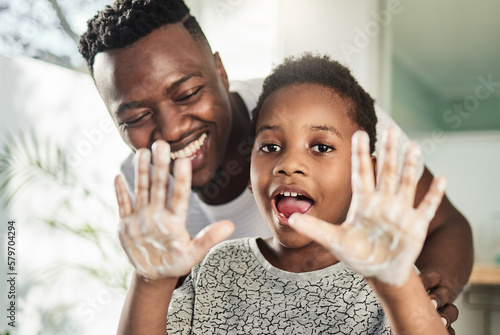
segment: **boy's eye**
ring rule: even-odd
[[[265,144],[267,145],[263,145],[258,149],[261,151],[268,153],[278,152],[281,151],[281,147],[279,145],[273,144]]]
[[[327,145],[323,144],[319,144],[312,147],[312,150],[316,152],[323,153],[331,152],[333,149],[333,148]]]

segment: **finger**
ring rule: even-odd
[[[395,192],[397,181],[397,166],[398,158],[397,154],[399,135],[399,129],[395,127],[390,127],[383,135],[382,145],[381,160],[380,173],[378,177],[377,187],[381,192],[391,193]]]
[[[434,178],[428,191],[423,200],[419,205],[416,211],[417,217],[422,219],[428,222],[430,222],[434,216],[438,207],[441,202],[446,186],[446,179],[441,176]]]
[[[234,231],[234,224],[230,221],[220,221],[210,225],[201,231],[194,237],[192,241],[193,245],[193,254],[197,264],[201,260],[212,247],[228,238]]]
[[[168,207],[170,210],[178,215],[185,216],[187,215],[192,176],[191,173],[192,166],[190,161],[187,157],[182,159],[177,159],[174,164],[174,183],[170,200],[170,203]]]
[[[118,205],[119,211],[119,217],[122,219],[132,214],[132,203],[129,195],[127,189],[125,181],[123,176],[119,175],[115,177],[115,188]]]
[[[399,191],[405,202],[411,206],[413,206],[416,189],[416,186],[418,181],[417,177],[418,171],[418,163],[421,155],[421,151],[417,143],[411,141],[406,152],[405,159],[403,166],[400,186]]]
[[[152,147],[153,159],[154,166],[153,171],[153,177],[151,189],[151,204],[152,204],[158,207],[164,207],[165,205],[166,197],[168,186],[170,158],[170,146],[164,141],[159,140],[154,143]]]
[[[445,322],[446,322],[446,326],[449,330],[451,327],[452,331],[451,325],[457,320],[459,315],[459,311],[457,307],[456,306],[452,304],[448,304],[439,310],[439,313],[444,323]]]
[[[421,271],[420,277],[426,291],[430,291],[435,288],[436,288],[441,284],[442,278],[440,274],[437,270],[430,269],[426,269]]]
[[[147,149],[139,149],[135,156],[135,187],[136,205],[136,209],[139,210],[143,208],[148,204],[149,200],[149,176],[150,170],[151,152]]]
[[[290,226],[300,233],[309,237],[327,249],[332,251],[332,247],[340,245],[341,235],[339,230],[339,226],[334,225],[312,216],[304,214],[299,214],[295,213],[290,216],[289,221]]]
[[[353,193],[357,194],[361,193],[367,195],[374,191],[374,172],[370,157],[369,138],[366,132],[362,131],[356,131],[352,138],[352,147],[351,151],[352,159],[352,183]]]
[[[434,289],[429,293],[429,297],[436,302],[437,309],[438,309],[450,303],[452,298],[452,294],[449,288],[445,286],[438,286],[438,287]]]

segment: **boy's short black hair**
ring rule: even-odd
[[[337,94],[351,102],[351,108],[348,116],[363,130],[367,132],[370,139],[370,152],[373,153],[375,149],[377,117],[375,111],[373,98],[363,89],[352,75],[349,69],[325,55],[323,56],[315,56],[310,53],[305,53],[300,58],[290,57],[286,58],[283,64],[276,67],[270,75],[265,79],[262,92],[255,108],[252,113],[252,123],[251,136],[255,135],[255,129],[258,116],[264,102],[271,94],[281,88],[297,84],[318,84],[331,89]]]
[[[87,31],[81,36],[79,46],[80,52],[86,60],[91,75],[93,75],[93,66],[95,57],[98,53],[109,50],[122,48],[130,45],[150,33],[154,30],[168,24],[182,22],[193,38],[197,40],[201,40],[209,45],[201,28],[194,17],[190,15],[189,9],[186,5],[183,0],[117,0],[111,5],[107,5],[104,10],[99,12],[91,19],[87,23]]]

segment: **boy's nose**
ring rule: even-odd
[[[294,175],[308,175],[309,169],[306,163],[307,161],[306,157],[302,154],[295,151],[290,151],[282,154],[280,159],[275,166],[272,173],[276,176],[281,175],[291,176]]]
[[[155,129],[153,135],[154,140],[162,139],[170,143],[174,143],[182,139],[184,135],[188,132],[191,127],[192,119],[174,108],[164,108],[158,111],[155,120]]]

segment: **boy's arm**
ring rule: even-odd
[[[168,307],[177,282],[177,278],[169,278],[158,280],[148,281],[139,275],[134,271],[130,287],[123,307],[117,334],[160,334],[165,335],[166,330]]]
[[[374,278],[368,278],[367,280],[377,295],[383,307],[385,313],[391,325],[391,330],[393,334],[418,335],[431,334],[435,335],[448,334],[439,315],[438,315],[425,290],[420,279],[416,273],[412,272],[407,280],[403,285],[399,286],[390,285]]]
[[[430,296],[438,302],[438,308],[452,302],[462,290],[470,275],[473,261],[472,235],[470,226],[467,221],[450,202],[445,195],[435,215],[430,224],[428,234],[422,251],[416,263],[417,267],[423,272],[423,277],[427,273],[432,273],[425,270],[433,270],[439,272],[442,279],[440,285],[430,292]],[[428,190],[433,178],[431,173],[426,167],[423,174],[418,183],[415,201],[416,206],[419,204]]]
[[[136,174],[134,191],[136,200],[134,207],[127,191],[124,180],[119,175],[115,180],[120,220],[119,234],[120,242],[130,261],[136,270],[123,308],[118,331],[119,334],[165,334],[168,308],[174,290],[179,278],[187,274],[206,254],[211,247],[230,236],[235,227],[231,222],[223,221],[208,226],[192,239],[186,228],[186,221],[191,183],[191,162],[187,159],[177,159],[174,165],[174,182],[171,195],[167,198],[170,161],[170,147],[165,141],[156,141],[153,146],[153,168],[152,179],[150,184],[150,172],[151,152],[146,149],[139,149],[136,154]]]
[[[332,252],[334,256],[353,270],[368,278],[375,289],[389,318],[393,332],[409,334],[426,334],[415,327],[414,320],[422,314],[427,318],[433,334],[446,334],[446,330],[440,319],[424,289],[422,283],[414,273],[413,265],[421,251],[429,225],[439,205],[444,193],[445,180],[441,178],[435,179],[417,208],[413,207],[417,181],[417,164],[419,153],[417,143],[411,143],[407,149],[400,179],[398,176],[397,131],[391,127],[382,142],[381,166],[378,183],[375,188],[373,165],[370,156],[368,135],[363,132],[356,132],[352,139],[352,196],[351,205],[345,222],[340,225],[334,225],[307,215],[293,214],[288,222],[296,230],[308,236]]]

